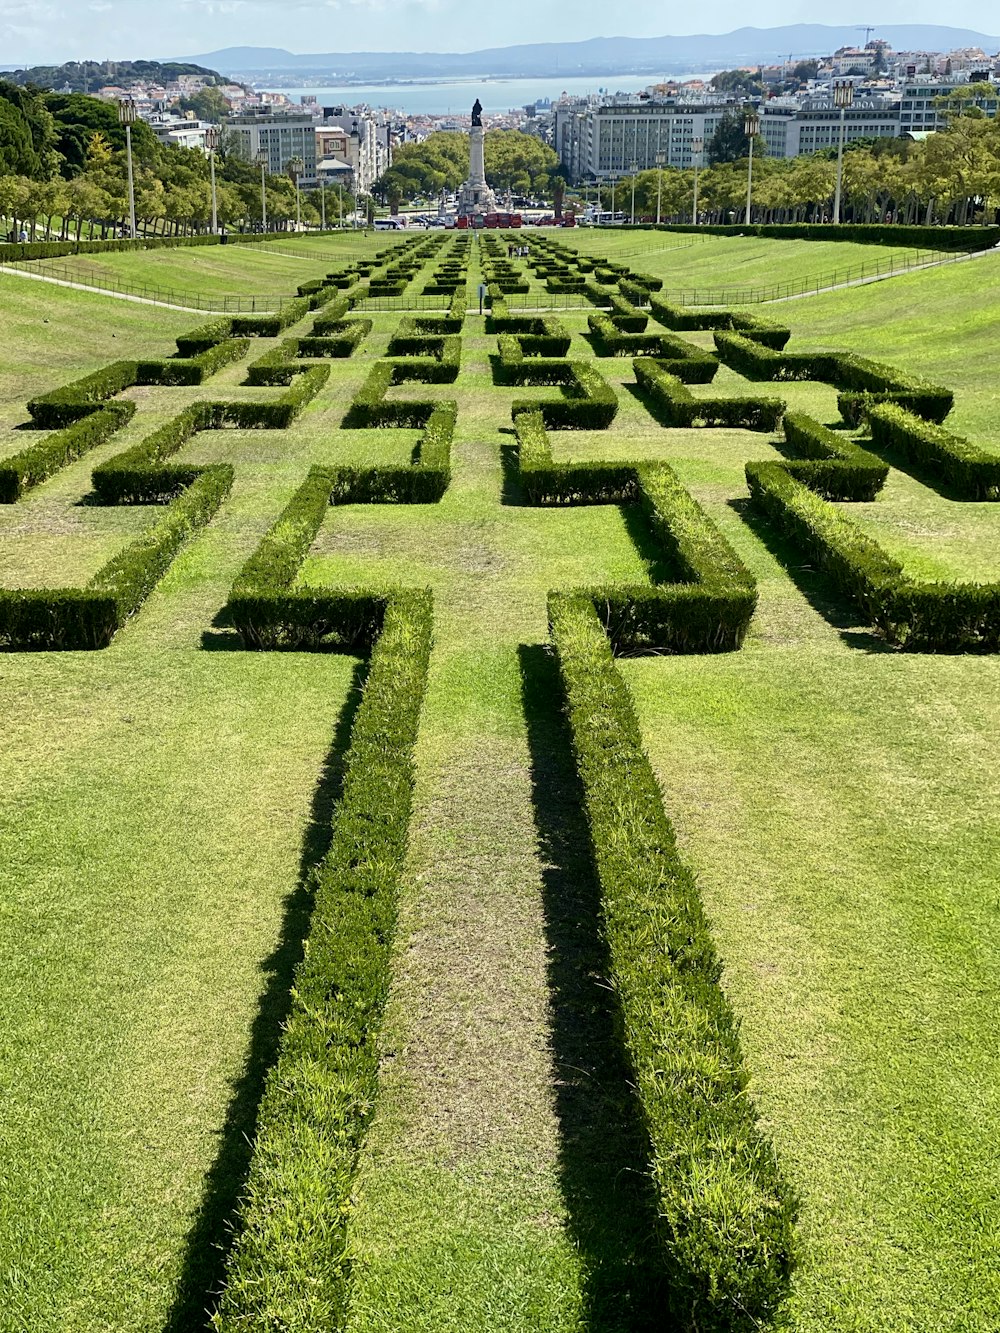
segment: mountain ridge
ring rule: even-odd
[[[569,76],[583,74],[645,73],[730,64],[763,63],[829,53],[841,45],[858,44],[862,29],[854,25],[793,24],[772,28],[743,27],[730,33],[647,38],[597,37],[574,42],[551,42],[494,47],[463,53],[431,52],[393,52],[291,53],[280,48],[234,47],[183,58],[229,73],[257,74],[326,73],[348,78],[427,78],[460,74]],[[1000,49],[1000,38],[969,29],[927,24],[890,24],[872,29],[896,49],[942,51],[968,46],[980,46],[989,53]]]

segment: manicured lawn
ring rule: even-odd
[[[722,303],[740,300],[738,293],[754,289],[771,289],[777,284],[791,284],[796,291],[806,282],[827,286],[862,276],[915,257],[917,252],[906,246],[869,246],[846,242],[800,241],[774,241],[752,237],[702,236],[691,233],[634,232],[595,228],[557,234],[560,241],[580,252],[626,263],[637,271],[664,279],[664,295],[686,292],[718,293]]]
[[[80,255],[40,262],[39,267],[61,278],[97,286],[111,280],[150,291],[176,294],[289,296],[301,282],[321,277],[333,267],[369,257],[393,244],[393,237],[372,233],[361,235],[346,232],[343,237],[281,237],[272,243],[234,244],[226,246],[184,247]]]
[[[408,462],[418,431],[341,429],[344,412],[403,316],[376,312],[373,332],[289,431],[204,431],[185,445],[178,462],[234,464],[233,493],[106,652],[0,655],[0,876],[4,1079],[0,1085],[0,1328],[59,1333],[187,1333],[201,1324],[244,1165],[261,1071],[270,1062],[307,916],[301,880],[322,844],[359,664],[338,654],[243,653],[219,614],[236,573],[314,463]],[[670,818],[702,884],[764,1126],[802,1203],[789,1326],[801,1333],[990,1333],[1000,1324],[994,1143],[1000,1135],[996,1029],[1000,659],[891,652],[745,509],[745,461],[781,457],[776,437],[737,430],[663,430],[637,395],[628,359],[596,361],[620,399],[611,429],[553,434],[556,459],[667,459],[758,578],[761,600],[744,650],[723,656],[621,659]],[[439,504],[331,507],[299,576],[301,585],[430,585],[435,595],[435,644],[417,751],[417,784],[383,1052],[382,1083],[352,1202],[350,1333],[634,1333],[663,1326],[642,1178],[644,1159],[609,1001],[594,877],[547,644],[547,591],[649,578],[649,544],[628,507],[528,508],[519,501],[509,404],[556,391],[495,387],[484,320],[468,317],[457,384],[394,388],[392,395],[458,401],[451,485]],[[955,388],[954,424],[988,446],[996,410],[1000,272],[993,257],[762,310],[793,325],[792,347],[851,347]],[[23,448],[24,400],[123,354],[164,354],[197,317],[0,277],[10,343],[0,378],[0,450]],[[126,431],[0,514],[4,586],[80,580],[151,520],[148,510],[87,506],[90,470],[199,397],[273,394],[242,386],[243,362],[196,388],[130,390],[140,409]],[[895,469],[877,502],[845,507],[920,577],[1000,579],[1000,505],[955,503]],[[688,283],[823,272],[876,255],[865,246],[705,240],[627,259],[636,268]],[[337,239],[294,237],[284,244],[317,258],[273,257],[273,285],[258,288],[268,255],[185,249],[105,258],[196,290],[232,275],[230,291],[285,290],[329,268]],[[708,393],[775,395],[825,421],[836,420],[836,392],[821,384],[750,384],[723,366]],[[584,310],[559,315],[574,333],[571,357],[594,358]],[[636,236],[576,233],[565,244],[633,246]]]

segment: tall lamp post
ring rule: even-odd
[[[258,160],[261,170],[261,193],[262,215],[262,230],[266,235],[268,222],[267,211],[266,186],[266,174],[269,163],[269,155],[266,149],[261,148],[258,154]]]
[[[215,162],[215,155],[220,139],[220,128],[212,126],[205,131],[205,146],[208,154],[210,167],[211,199],[212,222],[211,226],[213,235],[218,233],[218,207]]]
[[[326,228],[326,215],[325,192],[325,181],[321,179],[320,182],[321,206],[321,230],[325,232]]]
[[[636,174],[638,170],[638,164],[634,157],[630,164],[631,182],[631,208],[630,215],[631,225],[635,226],[635,204]]]
[[[662,185],[663,181],[663,166],[667,155],[662,151],[655,152],[655,160],[658,171],[656,222],[660,226],[661,220]]]
[[[697,225],[698,221],[698,175],[701,164],[701,158],[704,148],[704,138],[695,136],[692,140],[692,155],[694,175],[692,219],[692,225]]]
[[[611,225],[615,225],[615,207],[616,175],[613,170],[610,175],[611,185]]]
[[[747,198],[745,216],[745,224],[749,225],[751,220],[753,153],[754,139],[760,130],[760,118],[756,111],[751,108],[746,112],[744,130],[749,142]]]
[[[849,81],[839,81],[833,85],[834,105],[839,108],[840,116],[836,187],[833,220],[834,224],[839,224],[841,220],[841,205],[846,112],[853,104],[854,94],[854,85]]]
[[[124,98],[118,100],[118,111],[119,123],[125,126],[126,133],[127,161],[130,219],[130,236],[135,240],[137,233],[132,149],[131,126],[137,122],[137,111],[134,100],[130,98]]]

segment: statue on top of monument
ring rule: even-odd
[[[472,118],[471,122],[472,126],[482,126],[482,121],[481,117],[482,109],[482,105],[477,97],[472,109]]]

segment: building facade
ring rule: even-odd
[[[946,79],[918,76],[903,83],[900,107],[900,119],[901,133],[909,134],[934,131],[944,128],[947,119],[937,101],[961,89],[967,79]],[[996,117],[1000,108],[1000,90],[992,86],[988,96],[976,98],[972,104],[979,108],[988,118]]]
[[[840,111],[835,107],[831,96],[823,95],[800,101],[789,99],[775,99],[763,105],[761,119],[761,131],[770,157],[789,158],[811,154],[826,148],[838,147],[840,132]],[[856,101],[844,112],[844,140],[899,137],[901,131],[899,103],[893,99],[863,98],[856,95]]]
[[[554,106],[554,147],[571,180],[627,175],[634,169],[645,170],[661,165],[682,168],[693,166],[693,142],[700,139],[706,145],[725,115],[740,111],[740,105],[730,99],[709,102],[693,102],[680,99],[655,100],[636,98],[618,98],[607,102],[563,100]]]
[[[242,114],[227,122],[227,127],[239,137],[241,155],[248,161],[259,162],[263,156],[268,171],[276,175],[286,173],[289,161],[299,157],[304,165],[299,179],[302,186],[308,188],[315,184],[317,163],[315,125],[312,117],[299,114],[270,114],[266,107],[261,114],[249,113]]]

